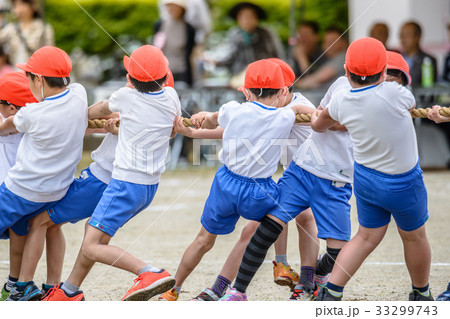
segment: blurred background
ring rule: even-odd
[[[144,44],[152,44],[160,47],[168,58],[186,117],[200,110],[217,110],[222,104],[231,100],[244,101],[244,96],[235,89],[242,84],[246,65],[260,58],[279,57],[292,65],[298,79],[293,90],[301,92],[317,106],[330,84],[344,73],[343,66],[346,48],[352,40],[365,36],[372,36],[383,42],[387,49],[401,52],[409,64],[413,82],[411,89],[416,97],[418,107],[428,107],[434,104],[450,106],[450,0],[277,0],[243,1],[231,0],[0,0],[0,74],[14,70],[14,64],[26,61],[33,51],[45,45],[56,45],[70,54],[73,64],[72,80],[82,83],[87,89],[91,103],[108,98],[111,93],[124,85],[126,72],[122,62],[123,56]],[[422,167],[430,169],[440,169],[450,167],[450,124],[435,124],[425,120],[415,120]],[[169,169],[219,165],[213,155],[221,147],[218,141],[203,141],[194,145],[191,139],[179,136],[173,141],[168,163]],[[103,136],[95,135],[86,138],[85,148],[87,153],[98,145]]]

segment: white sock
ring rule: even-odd
[[[139,272],[138,275],[139,275],[145,272],[153,272],[157,273],[161,271],[161,269],[160,269],[148,264],[149,265],[144,266]]]

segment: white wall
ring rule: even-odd
[[[388,46],[392,48],[396,48],[400,47],[398,38],[401,25],[408,20],[416,20],[422,27],[423,31],[422,42],[422,46],[429,51],[440,53],[448,43],[446,27],[447,22],[450,22],[450,0],[349,0],[349,25],[353,25],[350,29],[350,39],[353,40],[361,37],[368,36],[371,26],[377,22],[384,22],[390,27],[390,36],[388,42]]]

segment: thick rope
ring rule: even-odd
[[[419,109],[415,109],[411,112],[412,118],[427,118],[427,115],[431,108],[420,108]],[[104,124],[108,120],[100,119],[96,119],[92,120],[88,120],[88,128],[99,129],[103,128]],[[311,114],[296,114],[296,123],[307,123],[311,121]],[[445,117],[450,117],[450,107],[442,107],[440,110],[440,114]],[[186,127],[193,127],[193,124],[189,118],[183,118],[183,125]],[[118,127],[120,122],[118,122],[117,125]]]

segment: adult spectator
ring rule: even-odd
[[[319,26],[317,22],[313,21],[303,21],[298,27],[298,39],[293,51],[294,63],[294,71],[297,78],[302,74],[306,75],[311,74],[318,70],[326,61],[326,57],[323,52],[320,42],[319,33]]]
[[[348,45],[348,41],[342,29],[335,27],[330,27],[325,30],[324,39],[322,47],[325,53],[327,60],[317,71],[310,75],[300,78],[296,83],[296,87],[303,89],[311,89],[326,88],[339,77],[345,74],[345,71],[343,66],[345,62],[345,55]]]
[[[192,76],[191,56],[195,43],[195,29],[185,20],[186,8],[186,0],[165,0],[164,4],[169,15],[168,18],[155,24],[155,30],[154,45],[161,49],[169,61],[176,87],[185,86],[191,86],[193,81]]]
[[[227,66],[233,75],[243,72],[249,64],[257,60],[268,58],[283,58],[283,50],[280,39],[271,31],[259,25],[260,21],[266,19],[267,15],[265,11],[260,7],[252,3],[246,2],[242,2],[237,4],[231,9],[229,14],[237,23],[237,27],[233,27],[228,31],[227,40],[227,51],[226,56],[215,62],[219,65]]]
[[[7,24],[0,32],[0,41],[5,47],[9,55],[9,59],[12,65],[26,62],[34,51],[44,46],[54,45],[54,31],[51,25],[47,24],[43,21],[38,2],[37,0],[12,0],[13,11],[18,21]]]
[[[0,77],[7,73],[14,72],[15,70],[15,68],[10,65],[8,59],[8,57],[2,46],[0,46]]]
[[[384,23],[378,22],[380,23],[376,23],[372,26],[369,36],[378,40],[383,43],[386,49],[387,47],[387,43],[389,36],[389,30],[388,26]]]
[[[186,0],[186,6],[185,21],[191,25],[195,30],[195,40],[196,44],[203,44],[207,36],[212,30],[212,21],[209,7],[205,0]],[[160,16],[163,21],[169,18],[169,14],[165,5],[164,6],[165,0],[159,0]]]
[[[400,35],[400,40],[402,48],[402,54],[410,68],[410,74],[412,78],[412,87],[419,87],[423,84],[422,80],[424,80],[422,72],[422,66],[427,63],[431,63],[433,74],[433,83],[435,83],[437,79],[437,63],[434,57],[426,53],[421,49],[420,44],[422,33],[422,29],[420,25],[413,21],[405,23],[401,28]]]

